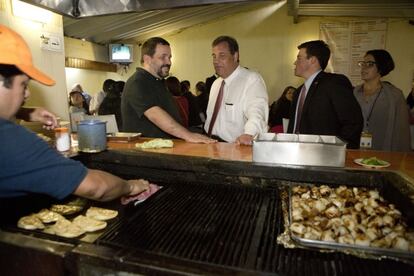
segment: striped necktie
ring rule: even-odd
[[[304,103],[306,95],[306,89],[305,85],[303,85],[301,90],[298,102],[298,106],[296,120],[296,125],[294,133],[300,133],[300,127],[301,119],[303,108]]]

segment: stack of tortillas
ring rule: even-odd
[[[75,218],[71,221],[65,218],[63,215],[72,214],[75,208],[70,208],[75,206],[63,205],[54,205],[50,208],[56,211],[45,209],[43,209],[38,213],[20,218],[17,224],[19,228],[30,230],[34,230],[39,229],[46,233],[60,236],[68,238],[75,238],[87,232],[92,232],[104,229],[107,225],[106,220],[112,219],[118,215],[118,211],[95,207],[90,207],[86,212],[86,216],[80,215]],[[82,208],[80,209],[75,210],[79,212]]]

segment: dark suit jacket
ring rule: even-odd
[[[343,75],[327,73],[322,71],[315,78],[310,87],[304,103],[301,118],[299,133],[304,134],[332,135],[337,136],[344,140],[348,143],[347,148],[359,148],[360,137],[363,127],[363,116],[359,105],[353,94],[353,88],[348,78]],[[294,128],[296,108],[299,95],[303,85],[295,91],[290,112],[290,119],[288,128],[288,132],[292,133]]]

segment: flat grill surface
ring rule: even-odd
[[[276,243],[276,238],[284,230],[278,189],[223,185],[186,184],[182,183],[166,186],[155,195],[137,207],[133,207],[103,235],[96,241],[99,244],[124,248],[137,249],[163,256],[240,269],[250,271],[296,275],[414,275],[414,267],[403,263],[390,260],[378,261],[358,258],[340,253],[323,253],[316,251],[300,249],[286,249]]]

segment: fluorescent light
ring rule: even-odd
[[[22,2],[18,0],[13,0],[12,3],[12,8],[14,16],[20,17],[26,19],[43,23],[49,23],[52,19],[53,14],[49,11],[24,2]]]

